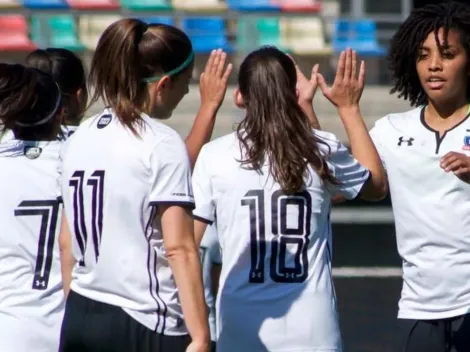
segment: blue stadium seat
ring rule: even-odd
[[[229,53],[233,52],[233,47],[229,42],[226,34],[225,23],[223,17],[196,17],[192,18],[186,18],[181,21],[181,29],[187,34],[191,40],[195,53],[208,53],[214,49],[220,48]]]
[[[358,54],[362,56],[382,56],[386,54],[386,50],[378,43],[376,23],[373,21],[368,19],[360,20],[354,22],[342,19],[336,21],[335,32],[333,38],[333,47],[335,52],[338,53],[349,47],[357,51]]]
[[[23,0],[22,2],[24,7],[26,8],[33,9],[65,9],[69,7],[66,1],[64,0]]]
[[[154,16],[150,17],[142,17],[139,19],[149,24],[153,23],[155,24],[156,23],[168,25],[175,26],[175,20],[173,17],[167,16],[163,16],[155,17],[157,16]]]
[[[268,11],[279,12],[281,11],[281,6],[269,0],[227,0],[227,5],[228,3],[229,8],[240,11],[249,11],[251,12],[256,11],[260,11],[264,12]]]

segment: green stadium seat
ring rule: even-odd
[[[259,38],[258,43],[259,46],[275,46],[281,49],[282,47],[281,39],[280,22],[278,18],[261,18],[257,20],[257,29]]]
[[[279,18],[267,17],[259,18],[247,17],[239,19],[237,31],[237,43],[238,49],[245,52],[249,52],[256,49],[261,46],[274,46],[283,51],[287,52],[288,49],[282,40],[280,22]]]
[[[44,48],[49,47],[54,47],[67,49],[73,51],[80,51],[85,49],[84,45],[79,41],[77,27],[73,16],[69,15],[58,15],[54,16],[42,15],[33,15],[31,19],[31,35],[32,39],[38,47]]]
[[[120,0],[122,7],[131,10],[157,11],[166,10],[171,10],[172,8],[171,4],[170,4],[169,0]]]

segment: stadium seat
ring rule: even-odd
[[[325,36],[323,23],[320,17],[310,17],[308,18],[285,18],[281,20],[281,25],[283,36],[283,41],[288,48],[295,54],[300,55],[317,55],[324,56],[332,54],[333,51],[331,47],[326,44],[325,40]]]
[[[171,10],[172,6],[168,0],[120,0],[122,7],[128,9],[133,10],[154,11]]]
[[[25,8],[32,9],[65,9],[69,7],[65,0],[23,0],[23,5]]]
[[[202,11],[206,12],[207,11],[220,12],[226,10],[227,6],[226,2],[218,0],[200,0],[196,1],[192,0],[173,0],[173,6],[177,9],[179,9],[194,12]]]
[[[149,24],[154,23],[164,24],[168,25],[175,26],[175,21],[173,17],[167,16],[163,16],[157,17],[154,16],[150,17],[142,17],[139,19]]]
[[[286,12],[300,12],[304,13],[306,12],[317,13],[321,11],[322,7],[321,0],[280,0],[281,11]]]
[[[108,26],[122,18],[120,16],[112,15],[90,15],[88,16],[84,15],[79,17],[79,39],[82,44],[90,51],[94,51],[101,35]]]
[[[285,49],[281,40],[281,35],[280,22],[278,18],[261,18],[257,20],[258,42],[258,46],[274,46],[282,50]]]
[[[77,9],[84,10],[99,10],[118,9],[120,8],[120,4],[115,0],[67,0],[67,4],[68,3],[70,7]]]
[[[360,20],[356,22],[351,22],[347,20],[341,19],[335,23],[335,30],[333,38],[333,47],[335,52],[338,53],[349,47],[357,51],[360,56],[383,56],[386,52],[384,48],[379,45],[377,38],[377,31],[375,22],[371,20]]]
[[[64,48],[73,51],[80,51],[84,49],[84,45],[79,42],[77,27],[74,18],[70,15],[45,16],[37,15],[33,15],[31,19],[31,25],[30,30],[32,39],[37,46],[42,48],[51,47]]]
[[[193,18],[186,18],[182,20],[181,25],[182,30],[188,35],[192,42],[193,48],[196,53],[208,53],[214,49],[220,48],[229,53],[233,52],[233,47],[229,42],[226,33],[224,18],[214,17],[195,17]]]
[[[21,7],[21,4],[16,0],[0,0],[0,9],[8,9],[17,8]]]
[[[281,7],[276,1],[264,0],[227,0],[227,5],[228,3],[229,8],[240,11],[246,11],[251,12],[256,11],[260,11],[264,12],[268,11],[281,12]]]
[[[29,39],[28,34],[28,24],[24,16],[18,15],[7,15],[3,16],[0,16],[0,51],[30,51],[36,49],[36,47],[33,42]]]

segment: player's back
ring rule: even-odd
[[[57,187],[59,154],[62,143],[58,141],[44,142],[29,142],[12,140],[0,145],[0,192],[1,196],[0,211],[0,342],[2,352],[14,352],[32,351],[45,352],[57,350],[64,305],[64,298],[62,287],[58,241],[58,233],[60,229],[60,205],[57,199],[58,191]]]
[[[329,214],[332,194],[339,193],[356,196],[369,173],[353,160],[346,150],[333,135],[316,131],[328,146],[322,144],[323,151],[331,150],[331,156],[327,159],[342,185],[336,187],[325,185],[314,170],[309,169],[305,181],[305,189],[293,194],[286,194],[270,175],[267,161],[260,172],[241,165],[240,145],[236,133],[229,135],[208,144],[201,152],[194,174],[193,181],[196,203],[195,217],[200,219],[215,220],[223,256],[223,263],[218,298],[218,350],[225,351],[249,350],[266,351],[341,351],[341,344],[331,272],[331,262]],[[204,210],[209,208],[212,203],[216,212],[214,218]],[[344,177],[346,168],[349,176]]]
[[[71,289],[79,294],[94,300],[121,307],[130,315],[144,325],[154,330],[177,334],[185,331],[175,285],[164,249],[160,223],[153,201],[158,202],[154,195],[156,186],[162,179],[174,177],[177,183],[175,175],[166,174],[158,156],[171,153],[166,147],[166,142],[184,144],[175,131],[145,115],[142,116],[143,129],[137,126],[138,136],[120,122],[111,110],[105,110],[100,114],[87,120],[78,128],[68,142],[63,154],[62,189],[65,210],[73,236],[73,255],[78,261],[73,272]],[[177,193],[163,201],[177,201],[184,195]]]

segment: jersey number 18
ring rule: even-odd
[[[284,283],[300,283],[306,281],[308,274],[308,258],[307,254],[310,231],[310,216],[312,200],[310,194],[305,191],[287,195],[280,189],[271,195],[271,211],[266,211],[264,202],[265,196],[264,190],[250,190],[241,201],[241,206],[249,206],[250,216],[250,237],[251,267],[249,277],[249,283],[263,283],[265,279],[266,237],[265,216],[271,217],[271,227],[270,231],[274,237],[270,242],[271,246],[270,264],[269,271],[271,279],[275,282]],[[286,267],[286,259],[290,256],[289,247],[295,247],[293,258],[294,266]],[[288,218],[288,207],[297,207],[296,219]],[[294,220],[295,226],[289,228],[287,220]]]

